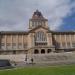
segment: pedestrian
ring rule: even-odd
[[[34,61],[32,57],[31,59],[31,63],[33,64],[33,60]]]

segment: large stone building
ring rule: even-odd
[[[74,51],[75,49],[75,32],[59,32],[51,31],[48,26],[48,20],[43,17],[42,13],[37,10],[33,13],[31,20],[30,18],[29,23],[29,30],[27,32],[23,31],[19,31],[21,32],[17,31],[16,32],[14,31],[1,31],[0,34],[0,54],[8,55],[9,54],[23,54],[27,53],[32,54],[42,54],[54,52],[62,52],[66,51],[64,52],[70,51]]]

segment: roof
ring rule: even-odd
[[[25,31],[1,31],[0,34],[22,34],[27,35],[29,33]]]
[[[52,31],[53,34],[75,34],[75,32],[73,31]]]
[[[40,20],[38,19],[44,20],[48,20],[44,18],[42,14],[39,10],[36,10],[33,14],[32,19],[37,20],[37,19]]]

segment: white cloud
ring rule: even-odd
[[[72,4],[71,0],[0,0],[0,30],[26,30],[24,29],[28,28],[28,23],[29,17],[30,19],[32,15],[35,10],[38,9],[44,14],[42,15],[45,15],[46,19],[47,17],[49,21],[49,25],[52,30],[56,30],[60,28],[59,27],[63,24],[63,18],[64,18],[71,14],[72,13],[71,10],[73,8],[75,8],[75,0]]]

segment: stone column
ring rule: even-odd
[[[24,49],[24,36],[22,34],[22,49]]]
[[[75,42],[75,33],[74,35],[74,44]]]
[[[74,43],[75,41],[75,33],[74,35]]]
[[[47,54],[48,49],[45,49],[45,54]]]
[[[53,46],[52,38],[52,34],[49,34],[49,35],[51,46]]]
[[[29,29],[33,28],[32,27],[32,21],[29,21]]]
[[[16,37],[16,44],[18,50],[18,34]]]
[[[0,50],[1,48],[1,43],[2,37],[0,32],[0,34]]]
[[[53,46],[52,39],[52,35],[53,34],[49,33],[47,35],[47,40],[48,46],[52,51],[53,53],[55,51],[55,47]]]
[[[11,35],[11,49],[13,49],[12,45],[13,41],[13,37],[12,36],[14,35]]]
[[[5,49],[7,49],[7,35],[5,35]]]
[[[33,48],[35,46],[34,41],[35,43],[34,38],[34,34],[35,33],[31,34],[32,46]]]
[[[39,54],[41,54],[41,49],[37,49],[39,50]]]
[[[66,39],[66,33],[65,36],[65,44],[67,49],[67,39],[66,41],[67,37]]]
[[[52,46],[52,37],[50,33],[47,33],[47,43],[49,47]]]
[[[72,49],[72,42],[71,35],[69,35],[70,39],[70,46]]]
[[[61,35],[60,36],[60,46],[62,49],[62,44]]]

